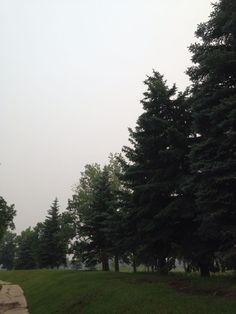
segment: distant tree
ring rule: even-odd
[[[36,268],[40,268],[43,262],[42,249],[43,244],[44,227],[44,223],[40,222],[33,228],[34,235],[32,240],[31,247],[32,254],[34,257],[35,262],[36,264]]]
[[[93,200],[95,196],[95,188],[97,184],[98,179],[101,174],[101,167],[97,163],[92,165],[86,165],[84,172],[81,172],[81,177],[79,183],[74,187],[73,192],[72,199],[68,200],[68,211],[74,216],[76,229],[76,239],[72,247],[73,256],[74,261],[81,260],[84,264],[90,268],[95,266],[98,262],[99,258],[95,243],[93,243],[93,235],[96,229],[93,224]]]
[[[14,209],[14,205],[7,205],[7,203],[0,195],[0,239],[2,238],[8,227],[13,228],[14,226],[13,221],[14,215],[15,217],[16,212]]]
[[[73,199],[70,203],[70,207],[74,209],[78,218],[77,220],[78,226],[78,241],[76,245],[78,252],[82,253],[83,261],[89,266],[94,265],[98,262],[102,262],[102,269],[105,271],[109,270],[109,250],[111,246],[111,242],[108,236],[109,232],[109,227],[108,220],[110,219],[111,209],[111,202],[112,198],[111,193],[111,187],[109,181],[109,174],[106,166],[102,171],[98,164],[93,165],[87,165],[84,172],[81,175],[80,183],[76,189],[76,194],[73,195]]]
[[[14,264],[16,251],[16,234],[15,234],[11,232],[7,231],[4,235],[0,242],[0,265],[8,270],[10,270],[14,268]]]
[[[32,269],[37,268],[37,257],[35,254],[34,248],[36,239],[35,235],[35,231],[30,228],[30,227],[25,230],[21,232],[21,233],[17,238],[17,248],[16,253],[15,268],[18,269]]]
[[[144,112],[139,118],[135,130],[130,130],[130,140],[132,147],[125,146],[123,150],[127,159],[124,178],[127,188],[130,189],[129,211],[128,215],[129,237],[133,246],[133,254],[141,261],[143,260],[151,264],[162,273],[167,273],[173,264],[174,244],[177,235],[180,239],[183,234],[184,230],[181,229],[184,225],[181,217],[185,215],[186,210],[185,205],[186,200],[182,186],[189,168],[187,155],[189,151],[190,131],[190,126],[191,118],[185,94],[177,93],[175,85],[169,88],[161,75],[157,72],[153,70],[153,76],[147,78],[144,83],[148,86],[142,101]]]
[[[40,263],[41,263],[40,267],[52,267],[50,268],[58,267],[63,264],[66,265],[66,254],[67,252],[64,239],[63,239],[61,223],[61,217],[59,213],[59,208],[58,199],[56,198],[48,212],[48,215],[43,225],[42,233],[41,237],[40,254]]]
[[[236,0],[222,0],[213,5],[213,11],[208,22],[199,25],[196,34],[199,41],[191,46],[193,66],[188,71],[192,84],[192,111],[194,122],[194,128],[197,139],[191,150],[191,166],[193,178],[193,189],[196,197],[197,207],[197,218],[198,226],[197,235],[199,240],[195,250],[195,258],[200,268],[202,276],[209,276],[209,271],[212,266],[215,257],[220,251],[222,255],[228,252],[235,256],[236,234],[236,116],[236,14]]]
[[[60,216],[60,240],[62,243],[63,248],[64,246],[64,252],[65,250],[66,254],[70,254],[71,248],[73,244],[73,241],[76,236],[76,219],[74,213],[73,213],[68,210],[65,210]]]
[[[74,246],[77,257],[81,257],[83,262],[89,267],[93,267],[100,262],[102,263],[102,269],[105,271],[109,270],[109,260],[114,256],[115,270],[119,272],[119,260],[123,254],[122,247],[121,231],[122,219],[122,214],[119,208],[119,196],[120,182],[118,176],[120,169],[119,162],[116,155],[110,155],[109,160],[109,164],[102,169],[99,164],[87,165],[84,172],[81,174],[81,178],[79,183],[74,191],[73,199],[69,201],[69,209],[74,212],[77,218],[77,241]]]
[[[122,170],[122,164],[121,160],[122,158],[121,154],[110,154],[109,158],[109,162],[107,166],[107,170],[109,174],[109,182],[111,194],[110,195],[110,208],[111,210],[107,220],[107,227],[108,233],[107,237],[109,237],[110,241],[110,247],[109,251],[112,256],[114,256],[114,267],[116,272],[120,271],[119,270],[119,261],[122,260],[127,262],[127,257],[126,232],[125,226],[126,224],[126,217],[123,210],[124,208],[124,195],[125,188],[121,181]]]
[[[105,272],[109,270],[109,253],[111,249],[112,245],[112,240],[111,233],[110,224],[113,218],[113,198],[108,168],[105,166],[98,180],[97,184],[95,188],[96,193],[95,193],[92,204],[93,212],[93,222],[96,229],[96,237],[94,237],[95,242],[97,242],[97,246],[100,252],[99,256],[102,263],[102,268]]]

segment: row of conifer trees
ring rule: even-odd
[[[132,256],[134,267],[139,262],[165,273],[172,267],[176,258],[183,259],[188,270],[199,269],[202,276],[209,276],[210,271],[236,268],[236,2],[231,0],[222,0],[214,6],[208,22],[199,25],[196,34],[198,41],[190,46],[193,65],[187,71],[192,84],[184,93],[178,93],[175,85],[169,88],[162,75],[155,71],[144,82],[147,88],[142,101],[143,112],[138,119],[135,129],[130,131],[130,146],[123,148],[123,157],[118,158],[116,165],[116,186],[112,183],[114,179],[111,169],[111,163],[102,170],[87,167],[70,204],[71,211],[79,218],[77,223],[79,238],[77,250],[85,258],[95,252],[103,263],[103,269],[106,270],[108,257],[113,255],[117,264],[118,256]],[[91,190],[91,183],[96,177],[96,172],[102,172],[98,180]]]
[[[74,262],[81,263],[90,268],[101,262],[103,271],[109,270],[109,260],[114,259],[115,270],[119,271],[119,261],[133,264],[134,271],[141,264],[165,274],[174,267],[176,259],[182,260],[187,271],[200,270],[202,276],[209,276],[210,272],[236,268],[236,2],[232,0],[221,0],[215,5],[208,21],[199,25],[196,34],[198,42],[190,46],[193,65],[187,71],[191,81],[191,86],[183,92],[178,92],[176,86],[169,87],[161,74],[155,70],[144,82],[146,89],[142,102],[143,112],[138,119],[135,128],[129,130],[130,146],[124,146],[122,154],[110,156],[108,165],[102,167],[98,164],[87,165],[74,189],[66,211],[60,216],[57,209],[56,219],[53,220],[53,208],[59,207],[56,200],[48,217],[42,226],[38,225],[36,247],[38,252],[33,267],[57,267],[65,262],[66,253],[72,254]],[[19,248],[17,267],[24,268],[19,262]]]

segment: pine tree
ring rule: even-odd
[[[109,255],[112,245],[110,223],[113,218],[113,198],[110,181],[108,168],[105,165],[97,184],[92,206],[93,208],[93,222],[96,229],[96,236],[97,246],[100,252],[100,259],[102,263],[102,267],[103,271],[109,271]]]
[[[130,141],[133,147],[125,147],[124,152],[129,162],[126,167],[125,179],[127,187],[132,191],[131,196],[133,205],[130,206],[129,221],[130,231],[133,230],[129,237],[132,241],[134,246],[134,255],[138,255],[151,263],[162,272],[166,273],[171,266],[173,251],[173,241],[176,235],[175,230],[176,225],[180,226],[181,207],[179,203],[182,203],[183,192],[181,189],[181,185],[188,167],[187,155],[188,153],[190,131],[189,127],[191,119],[185,99],[186,94],[176,94],[176,87],[169,88],[161,75],[157,72],[153,70],[153,76],[147,78],[144,83],[148,86],[142,101],[144,112],[139,118],[136,127],[134,131],[130,129]]]
[[[50,268],[58,267],[63,264],[65,265],[66,261],[66,252],[64,240],[62,236],[61,229],[59,209],[58,199],[56,198],[48,212],[48,215],[44,223],[41,241],[40,253],[41,267],[52,267]]]
[[[236,234],[236,119],[236,0],[222,0],[214,5],[214,9],[208,22],[199,25],[196,34],[199,42],[190,46],[190,50],[193,55],[192,60],[194,64],[188,71],[192,82],[192,109],[196,139],[191,151],[191,160],[193,179],[193,188],[195,192],[197,204],[197,213],[199,245],[195,250],[197,254],[196,258],[201,269],[202,276],[209,276],[209,270],[217,252],[235,251]]]

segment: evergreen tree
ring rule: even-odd
[[[191,166],[193,178],[192,186],[195,193],[197,205],[197,214],[199,243],[195,248],[196,259],[200,267],[202,276],[209,276],[209,271],[217,252],[231,252],[235,255],[236,230],[236,113],[236,0],[222,0],[215,4],[208,22],[199,25],[196,34],[199,42],[190,46],[190,50],[193,55],[192,60],[194,64],[188,71],[192,82],[192,109],[196,139],[191,151]]]
[[[189,147],[190,131],[190,114],[185,100],[186,94],[176,94],[176,87],[168,88],[162,76],[157,72],[153,70],[153,76],[147,78],[144,83],[148,86],[142,101],[144,112],[139,118],[136,127],[134,131],[130,129],[130,141],[133,147],[124,147],[124,151],[127,158],[128,162],[125,168],[125,179],[127,188],[131,190],[131,202],[128,224],[132,233],[129,237],[132,241],[134,246],[134,255],[139,255],[142,259],[145,255],[145,260],[154,263],[155,267],[165,274],[173,263],[173,243],[176,236],[175,231],[181,229],[181,209],[184,213],[185,207],[181,207],[183,196],[181,185],[185,179],[186,172],[188,171],[188,163],[187,156]]]
[[[109,163],[107,167],[109,174],[109,178],[111,194],[110,193],[111,198],[110,205],[111,210],[107,222],[109,233],[107,236],[109,237],[111,243],[110,252],[114,257],[114,267],[116,272],[119,272],[119,261],[126,259],[126,255],[127,251],[126,242],[125,217],[123,209],[123,199],[124,187],[121,182],[122,163],[121,162],[121,154],[110,154],[109,159]]]
[[[66,261],[66,251],[64,239],[63,240],[61,229],[59,209],[58,199],[56,198],[48,212],[48,215],[44,223],[41,241],[40,253],[41,267],[52,267],[50,268],[58,267],[63,264],[65,265]]]
[[[94,239],[97,243],[97,247],[99,248],[100,254],[100,259],[102,263],[102,267],[103,271],[109,271],[109,253],[112,246],[112,242],[110,224],[113,218],[113,208],[112,206],[113,198],[110,181],[108,168],[105,166],[99,178],[97,186],[95,187],[96,191],[94,197],[92,206],[93,210],[93,222],[96,229],[96,236]]]

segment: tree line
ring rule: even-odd
[[[33,228],[30,227],[23,231],[18,235],[7,230],[0,243],[0,264],[7,269],[23,269],[46,268],[57,268],[62,265],[66,265],[66,255],[68,252],[68,247],[69,239],[73,237],[72,233],[73,229],[70,227],[71,221],[66,212],[61,214],[59,212],[59,205],[57,197],[53,202],[49,210],[44,222],[39,223]]]
[[[193,64],[187,71],[192,84],[183,92],[178,92],[175,84],[169,87],[163,76],[155,70],[144,82],[146,89],[142,100],[143,112],[139,117],[135,129],[129,129],[130,146],[123,147],[122,154],[110,155],[108,164],[103,167],[98,164],[86,165],[79,182],[75,187],[67,208],[63,213],[59,215],[57,199],[53,204],[44,223],[38,225],[33,229],[27,229],[18,237],[14,237],[17,243],[14,264],[16,268],[58,267],[66,262],[66,254],[72,254],[74,263],[82,263],[88,267],[93,267],[100,262],[104,271],[109,270],[109,262],[113,259],[116,271],[119,271],[119,262],[132,263],[134,271],[141,264],[154,271],[166,274],[174,267],[176,258],[183,261],[186,271],[199,270],[202,276],[209,276],[211,271],[223,271],[227,269],[236,269],[236,38],[236,3],[232,0],[222,0],[213,5],[213,10],[208,21],[199,25],[196,32],[197,42],[190,46]],[[20,261],[28,255],[33,258],[27,258],[28,265]],[[0,251],[1,257],[5,246],[2,244]],[[5,240],[10,238],[10,234],[5,234]],[[27,241],[31,243],[29,249]]]

